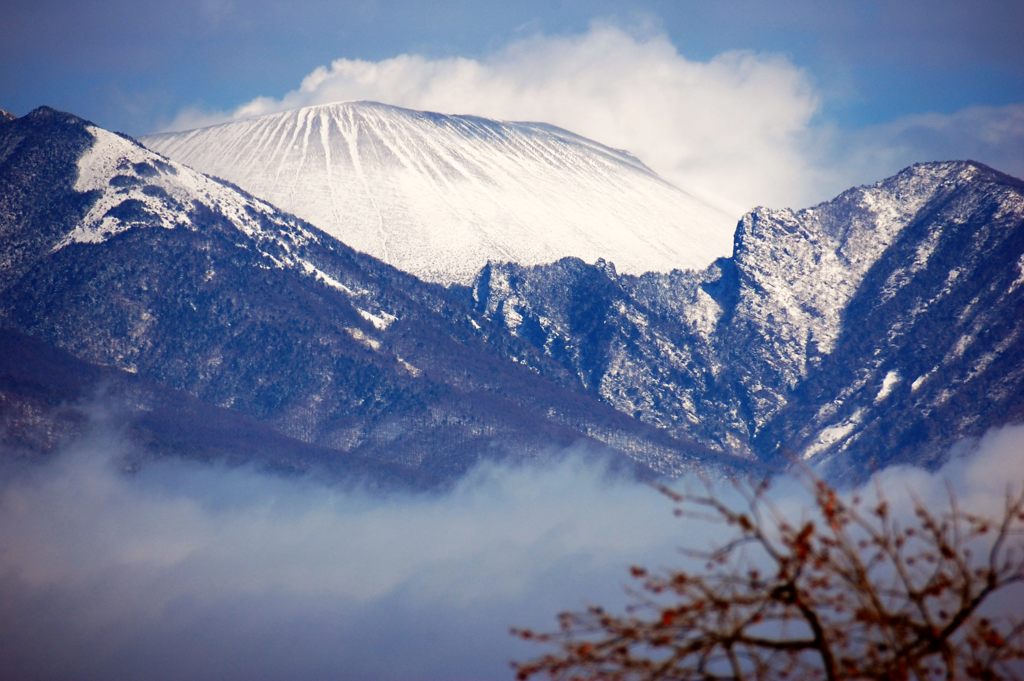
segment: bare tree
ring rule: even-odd
[[[638,566],[630,568],[637,585],[630,589],[632,602],[624,614],[613,614],[600,607],[560,614],[558,631],[512,630],[519,638],[539,642],[554,650],[536,659],[515,664],[518,678],[638,680],[669,679],[1021,679],[1024,602],[1020,582],[1024,581],[1024,494],[1007,493],[1001,514],[988,518],[962,509],[950,490],[948,506],[937,512],[914,499],[910,518],[896,517],[880,489],[867,501],[858,497],[844,498],[824,482],[808,477],[814,503],[799,522],[790,522],[769,500],[766,485],[738,485],[743,503],[731,505],[709,491],[693,496],[662,488],[675,504],[675,515],[709,521],[721,527],[724,540],[708,551],[686,551],[698,560],[696,569],[653,572]]]

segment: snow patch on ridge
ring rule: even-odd
[[[223,216],[256,244],[260,254],[271,267],[298,271],[350,297],[363,295],[297,255],[301,246],[319,238],[303,224],[289,216],[283,222],[276,208],[262,200],[241,194],[233,188],[178,163],[164,158],[124,137],[94,126],[86,126],[95,143],[80,156],[74,190],[80,192],[96,192],[97,197],[79,224],[55,243],[51,249],[54,253],[74,243],[99,244],[130,230],[140,228],[195,229],[194,212],[198,204]],[[396,319],[385,311],[366,318],[381,331]],[[211,271],[206,274],[208,280],[215,274]]]
[[[381,310],[377,315],[357,307],[357,312],[365,319],[371,323],[375,328],[381,331],[385,330],[397,319],[395,316]]]
[[[1024,254],[1018,260],[1016,264],[1018,275],[1014,281],[1011,284],[1008,292],[1012,292],[1024,283]]]
[[[900,373],[894,370],[890,370],[885,376],[881,386],[874,400],[874,404],[878,404],[885,400],[891,393],[895,386],[900,382],[901,378]]]
[[[177,163],[168,161],[130,140],[95,126],[87,126],[87,130],[95,138],[94,144],[79,158],[75,190],[81,192],[97,191],[99,195],[78,226],[54,245],[53,252],[73,243],[101,243],[134,227],[192,228],[193,202],[197,201],[225,216],[249,237],[265,232],[255,215],[271,213],[274,209],[258,199],[243,200],[235,190]]]
[[[367,335],[364,331],[355,327],[346,327],[345,331],[355,340],[366,347],[374,351],[379,351],[382,345],[380,341]]]

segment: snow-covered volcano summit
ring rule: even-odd
[[[731,252],[734,219],[666,182],[633,156],[547,124],[502,122],[476,117],[420,112],[372,102],[351,102],[316,106],[184,132],[142,137],[147,146],[205,173],[219,176],[309,221],[348,244],[426,279],[441,282],[469,282],[487,261],[510,261],[525,265],[541,264],[572,255],[591,262],[604,257],[626,273],[702,267]]]

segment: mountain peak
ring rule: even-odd
[[[83,124],[89,122],[75,115],[59,110],[46,105],[42,105],[34,109],[24,116],[25,119],[32,121],[51,121],[72,124]]]
[[[916,163],[902,170],[894,176],[878,182],[876,186],[896,183],[910,179],[934,180],[949,183],[961,184],[974,181],[992,182],[1012,186],[1019,189],[1024,187],[1024,182],[1019,178],[1007,174],[978,161],[967,159]]]
[[[730,251],[733,218],[666,182],[630,154],[547,124],[497,121],[480,117],[411,110],[369,100],[317,105],[191,131],[143,137],[147,146],[205,173],[221,177],[305,219],[353,247],[425,279],[443,283],[469,283],[489,260],[535,265],[574,255],[592,263],[603,257],[625,273],[701,268]]]

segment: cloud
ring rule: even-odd
[[[676,530],[663,499],[648,488],[610,478],[603,471],[574,457],[543,468],[482,468],[449,494],[372,496],[357,490],[328,489],[307,481],[276,478],[243,469],[226,470],[180,463],[156,464],[129,478],[115,468],[126,447],[114,436],[99,432],[50,464],[6,484],[0,492],[0,669],[17,678],[134,679],[289,679],[294,678],[475,679],[508,677],[507,660],[525,654],[506,632],[513,623],[546,624],[558,605],[581,606],[589,596],[617,600],[628,562],[637,556],[666,561]]]
[[[510,624],[549,628],[556,612],[598,602],[610,607],[621,606],[627,565],[638,562],[657,567],[678,564],[678,546],[701,546],[718,531],[674,519],[667,501],[644,484],[617,479],[579,457],[563,457],[543,467],[484,466],[445,495],[394,494],[382,496],[267,475],[243,468],[228,469],[177,462],[156,463],[129,477],[116,468],[128,446],[102,429],[44,466],[6,478],[0,487],[0,666],[10,678],[93,679],[287,679],[298,678],[473,679],[508,678],[507,660],[531,657],[539,651],[507,636]],[[906,499],[908,487],[935,508],[945,501],[944,479],[952,480],[961,501],[980,511],[997,511],[1007,482],[1019,483],[1024,426],[996,430],[936,474],[912,468],[890,469],[881,478],[892,499]],[[804,498],[794,483],[783,483],[775,493],[781,505],[799,514]]]
[[[1020,152],[1024,138],[1024,105],[964,109],[958,112],[921,114],[861,129],[843,129],[822,118],[820,110],[823,97],[812,76],[782,55],[731,50],[704,61],[686,58],[664,33],[649,26],[629,30],[609,23],[594,23],[588,31],[575,35],[535,35],[519,38],[481,58],[432,58],[410,53],[375,61],[341,58],[310,72],[296,89],[280,97],[260,97],[229,111],[184,110],[164,129],[183,129],[321,103],[352,100],[375,100],[411,108],[480,115],[505,120],[532,120],[552,123],[615,147],[627,149],[673,183],[738,216],[757,205],[801,207],[824,200],[853,185],[875,181],[917,161],[972,158],[1019,175],[1024,173]]]
[[[457,57],[433,59],[409,53],[377,61],[338,59],[309,73],[298,88],[280,98],[260,97],[229,112],[184,111],[166,128],[179,129],[315,104],[349,100],[376,100],[411,108],[480,115],[499,119],[542,121],[558,125],[611,146],[628,149],[673,182],[738,214],[758,202],[770,202],[800,195],[806,165],[801,138],[817,108],[818,100],[806,74],[781,56],[729,51],[706,62],[685,59],[663,33],[649,30],[630,31],[607,24],[595,24],[584,34],[568,36],[536,35],[519,39],[480,60]],[[765,176],[772,176],[772,190],[765,193]]]

